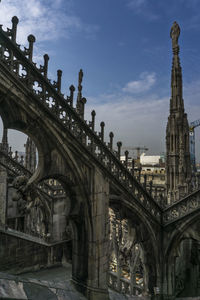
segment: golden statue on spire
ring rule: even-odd
[[[173,49],[179,47],[178,43],[178,39],[180,34],[180,28],[177,22],[175,21],[172,26],[171,28],[170,35],[170,36],[172,40],[172,47]]]

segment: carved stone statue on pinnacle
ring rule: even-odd
[[[177,22],[176,24],[176,20],[171,27],[170,36],[172,40],[172,47],[173,49],[179,47],[178,43],[178,39],[180,34],[180,28],[178,24]]]

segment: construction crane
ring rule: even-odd
[[[200,119],[195,121],[194,121],[190,123],[190,128],[189,126],[190,134],[190,151],[191,163],[194,171],[196,170],[196,166],[195,149],[195,133],[194,129],[199,126],[200,126]]]
[[[140,146],[136,147],[127,147],[129,146],[125,147],[126,146],[122,147],[122,149],[131,150],[136,150],[137,152],[137,164],[141,163],[140,162],[140,151],[142,150],[146,151],[150,150],[146,147],[145,146],[141,147]]]

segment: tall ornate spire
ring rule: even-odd
[[[2,141],[0,145],[0,149],[8,154],[8,148],[9,150],[8,141],[8,131],[5,127],[3,130],[3,132]]]
[[[167,154],[166,163],[166,182],[168,199],[168,203],[171,203],[181,198],[184,194],[188,192],[188,184],[191,179],[191,168],[189,148],[189,127],[186,113],[184,113],[184,102],[182,96],[182,72],[180,64],[179,55],[179,47],[178,40],[180,33],[180,28],[178,24],[174,22],[170,32],[170,36],[172,40],[173,60],[172,64],[171,83],[170,116],[169,114],[168,121],[166,131],[166,150]]]
[[[179,49],[178,40],[180,33],[180,29],[179,25],[175,22],[174,22],[170,32],[170,36],[172,40],[173,60],[172,66],[171,81],[171,95],[170,110],[173,111],[180,111],[184,114],[184,106],[182,96],[182,70],[180,64],[179,53]]]

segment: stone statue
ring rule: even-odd
[[[33,183],[31,184],[28,183],[28,179],[24,176],[17,176],[14,180],[12,185],[16,190],[13,196],[12,200],[17,201],[17,205],[18,211],[20,215],[25,216],[25,225],[24,223],[25,232],[31,234],[41,237],[44,237],[48,235],[50,217],[51,213],[48,201],[45,197],[37,188]]]
[[[180,33],[180,28],[178,24],[176,22],[176,20],[171,27],[170,36],[172,40],[172,47],[173,49],[177,47],[178,47],[178,40]]]
[[[133,227],[129,227],[129,231],[127,236],[126,239],[125,243],[122,245],[120,245],[119,250],[120,255],[119,256],[119,261],[121,265],[122,266],[127,264],[128,260],[132,254],[132,252],[137,240],[136,231],[137,230]]]
[[[25,193],[27,182],[27,178],[24,176],[19,176],[15,178],[12,184],[12,185],[16,190],[12,198],[12,200],[17,202],[17,208],[20,215],[24,215],[26,210],[26,204],[27,202],[25,197]]]

